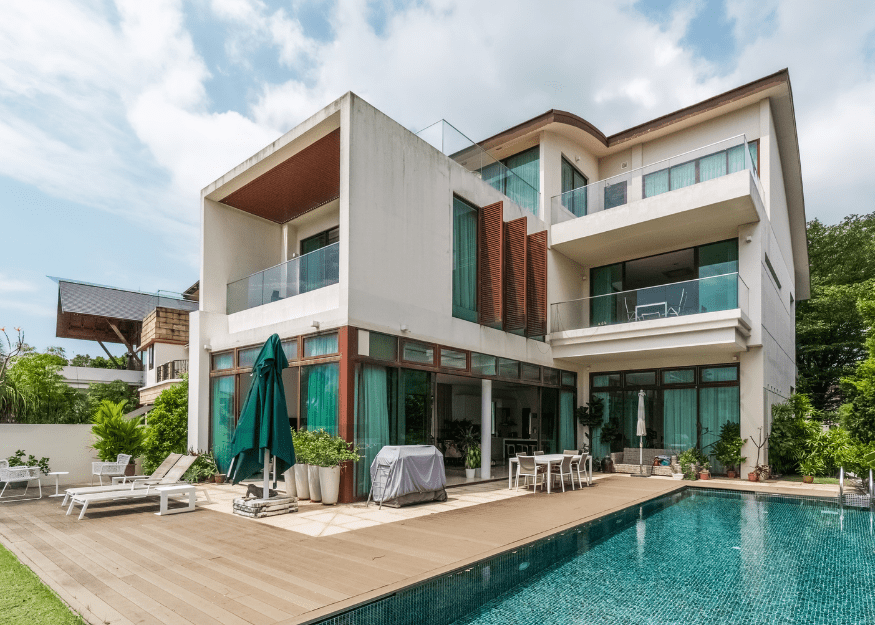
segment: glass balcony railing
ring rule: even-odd
[[[749,289],[737,272],[720,275],[585,298],[551,304],[551,332],[557,332],[665,318],[686,316],[711,312],[737,309],[748,310]]]
[[[750,171],[762,196],[762,192],[756,168],[758,144],[749,144],[743,134],[706,146],[557,195],[551,199],[551,223],[555,224],[620,206],[632,201],[651,197],[710,180],[746,169]]]
[[[339,243],[334,243],[231,283],[227,284],[227,315],[325,287],[339,282]]]
[[[540,194],[538,190],[502,163],[491,156],[477,144],[445,120],[440,120],[415,134],[482,179],[522,208],[537,216],[540,203]]]

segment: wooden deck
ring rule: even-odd
[[[658,479],[630,479],[620,475],[597,480],[593,486],[572,492],[521,496],[326,536],[314,537],[223,513],[202,509],[189,514],[157,517],[158,501],[93,507],[82,522],[64,514],[56,499],[0,504],[0,541],[30,567],[85,619],[94,624],[195,624],[259,625],[303,623],[563,529],[681,488],[687,483]]]

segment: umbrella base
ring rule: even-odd
[[[631,477],[650,477],[652,473],[652,467],[646,467],[643,465],[639,465],[639,473],[631,474]],[[650,471],[646,471],[646,469],[650,469]]]
[[[251,499],[235,498],[233,502],[233,513],[242,516],[252,518],[261,518],[296,512],[298,509],[297,497],[278,496],[267,499]]]

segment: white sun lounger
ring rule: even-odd
[[[78,495],[91,494],[124,490],[129,490],[151,484],[156,484],[167,475],[171,468],[175,466],[179,460],[183,458],[183,454],[174,453],[169,455],[153,473],[151,476],[136,476],[132,477],[130,482],[114,483],[111,485],[67,488],[65,492],[65,496],[60,506],[66,506],[71,496]]]

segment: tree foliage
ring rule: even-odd
[[[188,378],[185,374],[182,382],[166,389],[156,398],[153,410],[149,412],[147,417],[146,438],[144,445],[144,469],[146,473],[152,473],[170,453],[185,453],[187,448],[188,422]]]
[[[852,374],[857,363],[866,356],[865,341],[867,326],[856,304],[859,298],[875,284],[875,213],[867,215],[850,215],[835,225],[826,225],[815,219],[808,223],[809,252],[812,290],[810,300],[799,302],[796,309],[797,333],[797,362],[799,369],[798,390],[810,396],[813,406],[819,410],[835,410],[844,400],[844,388],[839,384],[842,378]]]
[[[69,366],[109,369],[125,369],[126,358],[125,355],[119,356],[116,361],[111,360],[102,356],[92,357],[86,354],[78,354],[69,360]]]
[[[108,400],[102,400],[94,414],[92,432],[96,439],[93,447],[98,453],[100,460],[107,462],[114,461],[119,454],[131,455],[133,459],[142,455],[145,435],[141,417],[125,419],[125,402],[114,403]]]

